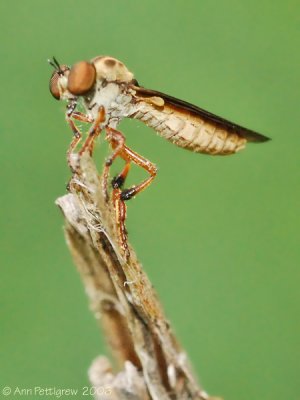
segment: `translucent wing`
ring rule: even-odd
[[[175,110],[177,114],[188,114],[193,116],[198,117],[206,122],[211,123],[215,125],[219,128],[224,130],[230,133],[234,133],[250,142],[264,142],[270,140],[270,138],[251,130],[229,121],[223,118],[209,112],[199,107],[184,101],[160,92],[159,91],[147,89],[143,87],[137,86],[137,82],[135,82],[134,88],[138,97],[140,96],[145,98],[154,97],[158,97],[163,99],[166,106]]]

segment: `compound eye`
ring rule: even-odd
[[[58,86],[59,73],[55,71],[54,71],[50,79],[49,88],[52,95],[55,99],[60,100],[60,94]]]
[[[85,61],[82,61],[72,66],[68,79],[68,84],[67,88],[70,92],[76,96],[83,95],[90,91],[94,84],[96,80],[96,72],[95,68],[93,64]]]
[[[50,79],[49,86],[50,92],[55,99],[60,100],[60,92],[58,83],[61,76],[64,76],[67,71],[69,71],[69,67],[66,65],[61,65],[59,70],[55,70],[52,74]]]

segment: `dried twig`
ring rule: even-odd
[[[70,183],[70,193],[58,199],[56,203],[61,209],[65,218],[65,230],[66,240],[81,277],[95,317],[101,321],[107,339],[121,372],[115,372],[106,358],[100,357],[95,360],[90,369],[89,374],[91,382],[95,388],[109,387],[109,393],[96,392],[97,399],[166,400],[209,399],[208,395],[199,387],[191,370],[185,353],[176,340],[164,315],[160,304],[150,282],[137,259],[133,248],[129,245],[130,256],[127,261],[119,244],[114,207],[111,200],[106,201],[102,195],[100,178],[93,162],[87,153],[76,160],[76,171]]]

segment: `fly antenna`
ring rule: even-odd
[[[53,55],[52,59],[55,65],[57,66],[58,70],[60,70],[60,65],[55,57]]]
[[[50,65],[60,74],[63,74],[63,70],[62,72],[60,65],[55,57],[53,55],[52,59],[49,59],[47,60]]]

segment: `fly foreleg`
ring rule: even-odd
[[[82,136],[82,134],[71,118],[67,116],[66,119],[73,133],[73,138],[71,142],[67,151],[67,162],[70,168],[73,173],[75,172],[74,168],[72,165],[71,157],[78,144],[81,140]]]
[[[74,119],[78,120],[82,122],[92,123],[93,121],[92,119],[85,114],[78,112],[73,111],[75,106],[71,105],[67,108],[66,116],[66,120],[70,127],[73,133],[73,138],[69,147],[67,151],[67,161],[70,168],[73,173],[75,172],[75,171],[71,163],[71,157],[82,137],[82,134],[79,129],[76,125],[73,120]]]
[[[74,111],[71,115],[71,117],[82,122],[91,123],[93,123],[93,119],[87,115],[83,113],[79,112],[75,111],[77,112]]]

